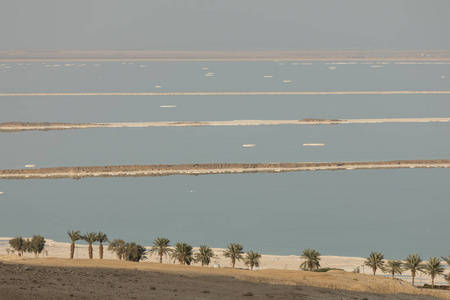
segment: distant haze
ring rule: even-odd
[[[120,0],[4,0],[1,5],[2,15],[0,19],[0,50],[254,50],[375,49],[450,50],[449,25],[450,0],[426,0],[379,0],[375,1],[355,0],[136,0],[129,1]]]

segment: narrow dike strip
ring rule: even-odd
[[[257,163],[253,164],[235,163],[186,164],[172,165],[132,165],[110,166],[63,167],[32,169],[18,169],[0,170],[0,179],[52,179],[65,178],[78,179],[88,177],[155,177],[173,175],[201,175],[224,174],[261,173],[273,173],[286,172],[330,170],[328,171],[349,170],[375,169],[428,168],[450,168],[450,159],[436,159],[434,160],[407,160],[385,161],[351,162],[282,163]]]
[[[88,129],[93,128],[133,128],[156,127],[189,127],[212,126],[248,126],[271,125],[327,125],[350,124],[369,124],[392,123],[419,123],[442,122],[450,122],[450,118],[387,118],[383,119],[312,119],[290,120],[242,120],[220,121],[201,121],[179,122],[138,122],[116,123],[60,123],[42,122],[38,123],[24,122],[8,122],[0,123],[0,132],[13,132],[37,130],[45,131],[50,130]]]

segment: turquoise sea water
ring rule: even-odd
[[[66,229],[78,229],[83,232],[102,230],[111,238],[120,238],[148,245],[156,236],[166,236],[174,242],[183,241],[196,245],[205,244],[214,247],[224,247],[231,242],[243,243],[245,249],[274,254],[296,254],[309,247],[330,255],[365,256],[372,251],[381,251],[391,258],[404,258],[408,253],[419,252],[423,257],[447,255],[450,248],[446,227],[450,208],[449,169],[380,170],[302,172],[296,173],[192,176],[174,176],[158,178],[103,178],[75,180],[0,180],[0,232],[0,236],[29,236],[36,233],[58,241],[67,241]],[[0,133],[0,169],[23,168],[25,164],[35,164],[39,167],[84,165],[155,164],[164,163],[351,161],[450,158],[450,125],[446,123],[414,123],[410,124],[377,124],[302,126],[287,125],[267,126],[158,128],[108,128],[83,130]],[[32,64],[3,63],[0,69],[0,93],[65,92],[98,92],[281,91],[450,90],[450,64],[390,64],[375,68],[365,64],[333,64],[316,62],[311,65],[273,62],[136,62],[132,64],[116,62],[79,62],[78,66],[63,66],[67,63]],[[0,97],[0,121],[107,122],[163,121],[204,121],[246,119],[367,118],[450,117],[449,95],[348,95],[262,96],[166,96],[112,97],[100,96],[78,97]],[[302,143],[325,143],[325,147],[304,147]],[[257,144],[252,148],[243,148],[242,144]],[[164,110],[159,105],[178,105]],[[214,72],[215,76],[203,76],[208,72]]]
[[[447,158],[450,151],[450,123],[441,123],[407,124],[403,123],[387,124],[310,125],[243,126],[221,127],[206,126],[201,127],[106,128],[75,130],[35,131],[12,133],[0,133],[2,144],[2,155],[0,161],[2,168],[22,168],[27,164],[34,164],[39,167],[106,165],[139,164],[169,164],[230,162],[249,163],[335,161],[367,161],[413,159],[440,159]],[[324,143],[326,146],[316,147],[302,146],[306,143]],[[243,147],[244,144],[255,144],[254,148]]]
[[[0,227],[3,235],[12,236],[19,235],[28,236],[38,233],[59,241],[67,241],[66,233],[68,229],[77,229],[83,232],[103,230],[111,238],[120,238],[148,245],[158,236],[169,237],[173,242],[182,241],[196,245],[205,244],[215,247],[224,247],[231,242],[242,243],[246,249],[273,254],[299,254],[303,248],[316,248],[321,254],[351,256],[366,256],[372,251],[383,252],[389,258],[403,258],[410,253],[420,253],[423,257],[448,255],[448,196],[450,192],[447,169],[325,171],[272,174],[219,175],[211,176],[173,176],[157,178],[121,178],[72,180],[68,179],[49,180],[1,181],[3,191],[0,214]]]

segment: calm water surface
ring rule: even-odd
[[[200,176],[174,176],[159,178],[101,178],[76,180],[1,180],[0,186],[0,236],[27,236],[38,234],[60,241],[67,241],[66,229],[86,231],[101,230],[110,236],[149,245],[156,236],[166,236],[175,242],[185,241],[195,245],[206,244],[213,247],[224,247],[231,242],[242,243],[247,250],[278,254],[296,254],[309,247],[330,255],[366,256],[371,251],[381,251],[391,258],[403,258],[410,253],[420,253],[423,257],[446,255],[450,246],[447,231],[450,206],[449,169],[403,170],[375,170]],[[161,128],[110,128],[62,131],[0,133],[0,169],[23,168],[25,164],[35,164],[39,167],[86,165],[149,164],[169,163],[347,161],[450,158],[450,127],[448,123],[426,123],[422,124],[399,124],[304,126],[283,125],[266,126]],[[167,92],[314,91],[450,90],[450,65],[446,63],[420,64],[346,64],[286,62],[167,62],[107,62],[47,63],[0,63],[0,93],[65,92]],[[23,97],[0,97],[0,121],[104,122],[233,120],[238,119],[368,118],[449,117],[450,103],[448,95],[382,95],[272,96],[257,96]],[[325,147],[304,147],[302,143],[326,143]],[[243,148],[242,144],[256,144],[255,148]],[[160,105],[178,105],[165,110]],[[203,76],[211,71],[216,76]]]
[[[61,131],[44,131],[9,133],[0,133],[2,152],[0,159],[0,168],[23,168],[25,164],[34,164],[39,167],[137,164],[164,164],[230,162],[247,163],[333,161],[357,161],[411,159],[438,159],[447,158],[450,151],[450,128],[449,123],[397,124],[357,125],[279,125],[273,126],[189,127],[119,128],[107,128]],[[302,146],[306,143],[324,143],[326,146],[316,147]],[[243,147],[244,144],[256,144],[251,148]]]
[[[287,91],[316,91],[413,90],[448,90],[450,82],[450,64],[446,62],[438,62],[426,64],[409,64],[394,62],[385,65],[374,63],[337,64],[332,62],[315,62],[310,65],[294,65],[290,62],[259,62],[132,62],[75,62],[56,62],[44,63],[34,62],[29,65],[14,63],[3,63],[0,69],[0,86],[2,93],[47,92],[195,92]],[[211,71],[215,76],[204,76]],[[285,79],[293,82],[284,83]],[[274,76],[267,79],[263,76]],[[329,67],[337,67],[331,71]]]
[[[410,253],[420,253],[423,257],[447,255],[450,244],[447,238],[450,188],[447,169],[380,170],[300,172],[296,173],[198,176],[173,176],[157,178],[121,178],[72,180],[68,179],[52,180],[1,181],[0,186],[4,192],[0,204],[0,226],[4,235],[14,236],[18,235],[29,236],[38,232],[60,241],[68,241],[66,234],[67,229],[77,229],[83,232],[102,230],[111,238],[121,238],[149,245],[156,236],[166,236],[174,242],[188,242],[194,245],[206,244],[213,247],[224,247],[231,242],[242,243],[246,250],[277,254],[299,254],[303,248],[312,247],[324,254],[355,256],[365,256],[372,251],[380,251],[390,258],[403,258]]]

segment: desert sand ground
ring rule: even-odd
[[[342,271],[331,271],[324,273],[282,270],[251,270],[172,265],[144,262],[137,263],[114,260],[98,260],[49,258],[39,259],[21,258],[11,256],[0,256],[0,298],[4,300],[15,299],[243,299],[371,299],[400,299],[404,300],[427,299],[450,299],[450,294],[440,291],[420,290],[403,281],[377,276],[350,273]]]
[[[261,266],[255,270],[283,270],[298,271],[303,260],[300,259],[300,255],[301,249],[297,255],[278,255],[262,254]],[[323,255],[320,262],[322,267],[341,269],[347,272],[351,272],[359,267],[361,274],[372,274],[372,270],[366,266],[363,266],[366,258]],[[70,243],[66,242],[57,242],[46,238],[46,251],[40,256],[44,258],[59,258],[64,259],[69,258]],[[221,248],[213,248],[215,257],[211,262],[210,268],[215,264],[219,264],[221,268],[231,268],[231,263],[229,259],[222,256],[222,254],[225,249]],[[77,241],[75,255],[75,260],[84,260],[88,259],[88,246]],[[6,255],[9,247],[8,242],[11,237],[0,237],[0,255]],[[425,284],[431,284],[431,280],[429,276],[418,274],[415,281],[417,286]],[[108,260],[118,260],[114,254],[107,250],[105,245],[104,258]],[[411,276],[410,272],[406,271],[399,277],[407,282],[411,282]],[[448,284],[442,275],[435,278],[435,284],[442,285]],[[148,256],[146,262],[159,262],[159,258],[155,256]],[[174,261],[164,256],[163,261],[164,265],[173,265]],[[98,260],[98,245],[93,245],[94,249],[94,260]],[[247,269],[243,262],[236,262],[236,268]],[[23,258],[27,260],[34,258],[34,254],[27,254]],[[8,259],[15,260],[20,259],[15,255],[10,255]],[[378,270],[377,275],[389,276]],[[147,245],[147,250],[151,247]],[[194,247],[194,252],[198,249]],[[252,249],[243,249],[246,251]]]

